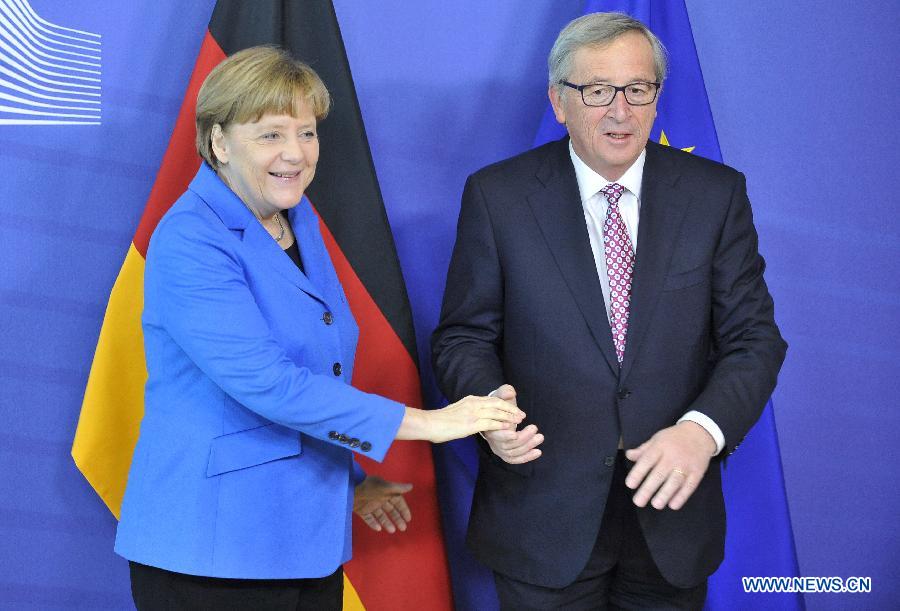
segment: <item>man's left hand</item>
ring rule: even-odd
[[[411,519],[411,513],[403,495],[411,490],[414,485],[407,483],[398,483],[386,481],[378,477],[369,475],[355,488],[354,499],[354,512],[361,517],[366,524],[375,531],[385,530],[392,534],[399,530],[404,532],[407,528],[407,524]]]
[[[701,426],[691,421],[686,421],[659,431],[639,447],[627,450],[626,457],[635,462],[626,478],[626,485],[636,492],[632,501],[639,507],[645,507],[649,501],[654,508],[661,510],[667,506],[674,510],[680,509],[695,491],[705,474],[712,456],[717,447],[711,435]]]

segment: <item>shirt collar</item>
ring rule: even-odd
[[[577,154],[574,150],[571,140],[569,140],[569,152],[574,168],[582,202],[586,202],[598,192],[612,182],[606,179],[588,166]],[[617,182],[635,195],[638,201],[640,200],[641,186],[646,154],[645,148],[635,161]]]

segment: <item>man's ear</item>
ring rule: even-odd
[[[223,129],[220,124],[216,123],[211,130],[211,144],[213,153],[219,164],[228,164],[228,149]]]
[[[562,94],[556,85],[550,85],[548,88],[548,96],[557,121],[565,126],[566,120],[563,104]]]

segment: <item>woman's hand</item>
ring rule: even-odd
[[[411,513],[402,494],[412,490],[413,484],[389,482],[375,476],[368,476],[355,488],[354,505],[354,512],[371,528],[376,531],[385,530],[392,535],[396,530],[405,531],[407,527],[407,523],[411,521]]]
[[[468,396],[459,401],[441,409],[426,412],[432,419],[433,434],[430,440],[435,443],[439,443],[486,431],[503,430],[515,430],[517,424],[524,420],[525,414],[514,404],[496,397],[484,397]]]
[[[405,415],[397,434],[397,439],[422,439],[437,443],[465,437],[480,432],[496,430],[515,430],[516,426],[524,419],[525,415],[516,405],[496,397],[486,397],[469,396],[444,408],[435,410],[423,410],[407,407]]]

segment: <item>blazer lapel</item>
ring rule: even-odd
[[[339,286],[339,281],[334,271],[330,256],[325,247],[319,228],[319,219],[305,195],[299,205],[289,210],[289,218],[300,250],[301,258],[306,275],[305,280],[317,291],[317,295],[324,295],[318,298],[324,303],[335,302],[340,299],[340,293],[334,291],[335,285]]]
[[[244,232],[244,242],[256,255],[294,285],[314,298],[325,304],[325,300],[318,288],[312,283],[308,276],[301,272],[295,264],[276,241],[269,234],[259,222],[249,223]],[[303,256],[303,239],[295,228],[295,237],[301,250],[301,259],[306,270],[311,269],[314,263]]]
[[[280,245],[273,239],[243,203],[205,162],[189,187],[214,211],[228,229],[238,236],[254,256],[265,262],[297,287],[321,302],[326,303],[321,293],[284,252]],[[300,222],[301,227],[300,232],[292,225],[303,255],[302,245],[310,241],[306,234],[308,229]],[[315,260],[304,263],[306,270],[313,268],[319,262]],[[300,205],[304,205],[304,199]]]
[[[613,372],[618,374],[618,365],[600,283],[590,245],[584,213],[574,171],[568,152],[567,139],[562,139],[548,157],[536,176],[545,188],[528,197],[528,202],[545,240],[594,338]]]
[[[629,324],[621,378],[626,378],[636,358],[659,299],[683,220],[690,202],[687,196],[678,187],[679,173],[670,159],[661,154],[660,145],[648,141],[642,185],[639,227],[630,305]]]

